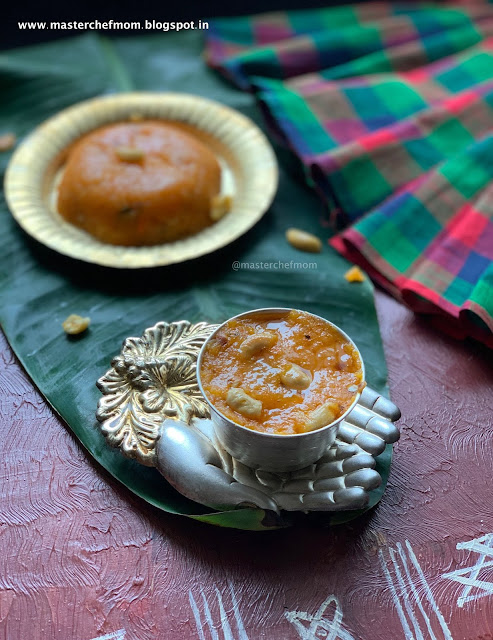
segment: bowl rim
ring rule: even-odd
[[[363,358],[359,349],[350,336],[337,325],[319,315],[300,309],[296,309],[293,307],[264,307],[247,311],[231,317],[218,326],[209,336],[203,344],[197,357],[196,372],[197,383],[201,393],[209,406],[212,414],[216,413],[224,420],[231,425],[251,434],[262,437],[286,440],[288,438],[304,438],[324,432],[341,423],[354,408],[358,402],[361,396],[361,390],[356,393],[352,403],[344,413],[329,424],[314,430],[302,433],[288,434],[268,433],[251,429],[243,425],[237,423],[230,418],[226,416],[212,403],[203,389],[200,371],[204,353],[208,343],[220,330],[232,320],[248,316],[257,313],[263,313],[299,311],[319,319],[328,324],[340,332],[345,339],[352,345],[359,355],[363,377],[363,381],[366,381],[366,372]]]

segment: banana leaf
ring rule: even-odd
[[[381,392],[386,392],[386,369],[370,282],[349,285],[342,276],[349,265],[327,245],[321,254],[302,254],[286,243],[283,232],[290,226],[299,226],[324,238],[329,236],[321,202],[305,184],[298,168],[280,154],[281,166],[279,192],[269,212],[247,235],[220,252],[184,265],[151,270],[124,271],[102,268],[60,256],[31,240],[14,222],[2,197],[0,204],[0,322],[9,342],[33,382],[98,463],[133,492],[161,510],[226,527],[263,531],[288,526],[301,517],[283,514],[280,518],[261,510],[247,509],[214,513],[177,493],[156,470],[127,459],[107,445],[96,424],[95,411],[100,394],[94,383],[105,372],[127,336],[140,336],[144,330],[158,322],[180,320],[219,322],[248,309],[266,306],[291,306],[314,312],[338,324],[353,337],[364,356],[369,384]],[[231,87],[206,68],[201,58],[203,43],[196,32],[108,40],[94,34],[7,52],[0,55],[0,76],[2,99],[0,106],[0,132],[13,132],[21,139],[46,118],[79,101],[102,94],[129,90],[180,91],[206,96],[232,106],[263,126],[252,97]],[[79,338],[66,337],[60,324],[71,312],[91,316],[91,328]],[[384,485],[372,494],[371,506],[380,499],[389,473],[391,447],[378,459],[378,468],[384,479]],[[305,268],[267,268],[264,263],[280,262],[315,263]],[[0,153],[0,167],[4,172],[10,153]],[[358,513],[333,516],[333,522],[347,520]],[[231,269],[234,261],[249,263],[249,268]]]

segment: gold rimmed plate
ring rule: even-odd
[[[115,268],[146,268],[175,264],[207,254],[226,246],[249,230],[266,212],[274,197],[278,181],[278,170],[274,153],[265,136],[253,122],[238,112],[215,101],[187,94],[171,93],[146,93],[141,92],[105,96],[80,103],[61,112],[38,127],[17,149],[8,166],[5,179],[5,192],[8,205],[15,219],[28,234],[44,245],[64,255],[84,261]],[[222,167],[222,193],[232,196],[233,204],[231,209],[222,219],[200,232],[178,241],[147,247],[125,247],[106,244],[65,221],[56,211],[56,195],[57,185],[71,144],[85,134],[103,125],[131,120],[138,118],[185,123],[214,151]]]

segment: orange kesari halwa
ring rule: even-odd
[[[362,363],[358,351],[334,326],[317,317],[302,311],[292,310],[288,312],[259,313],[230,320],[207,343],[202,358],[200,374],[203,389],[212,404],[225,416],[240,425],[262,432],[281,434],[295,434],[314,430],[332,423],[350,408],[356,395],[364,386]]]
[[[58,211],[63,218],[105,243],[128,246],[151,245],[174,241],[197,232],[212,224],[212,204],[219,194],[221,181],[221,170],[217,158],[210,149],[180,124],[156,121],[118,123],[102,127],[86,135],[74,144],[69,154],[58,192]]]

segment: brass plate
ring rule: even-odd
[[[278,170],[274,153],[265,136],[253,122],[238,112],[217,102],[197,96],[175,93],[150,93],[138,92],[101,97],[80,103],[61,112],[38,127],[17,149],[8,166],[5,179],[5,191],[7,202],[14,217],[23,229],[40,243],[62,254],[84,261],[115,268],[145,268],[175,264],[210,253],[227,245],[249,230],[264,214],[274,198],[278,181]],[[220,220],[201,232],[175,242],[148,247],[124,247],[105,244],[63,220],[55,209],[57,183],[71,144],[83,135],[103,125],[130,119],[136,115],[145,119],[151,118],[186,123],[209,145],[216,154],[222,166],[222,192],[233,195],[233,208]]]

